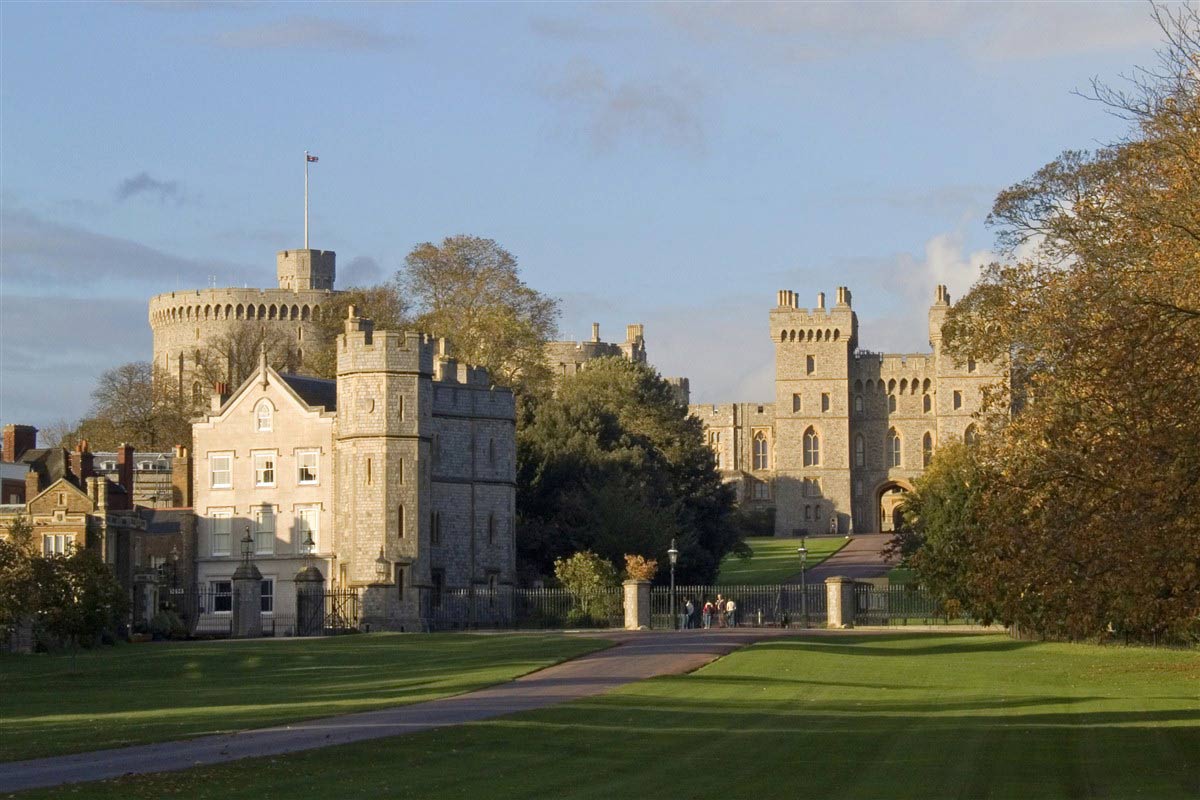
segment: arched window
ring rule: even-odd
[[[865,466],[865,443],[861,433],[855,437],[855,466],[860,467]]]
[[[856,414],[861,415],[864,413],[864,402],[863,398],[861,394],[854,396],[854,407]]]
[[[967,363],[967,371],[970,373],[974,373],[976,370],[976,361],[972,358],[968,358]]]
[[[192,397],[194,405],[199,405],[203,399],[203,395],[200,383],[197,381],[193,383],[192,392],[193,397]]]
[[[497,527],[496,518],[494,513],[490,513],[488,518],[487,529],[488,544],[494,544],[496,540]]]
[[[923,466],[926,467],[930,466],[933,453],[933,438],[931,432],[926,432],[923,437],[922,444],[922,452]]]
[[[890,429],[887,436],[886,449],[889,467],[900,467],[902,459],[902,449],[901,440],[895,429]]]
[[[272,431],[273,423],[273,410],[269,401],[263,400],[255,407],[255,430],[258,432],[268,432]]]
[[[820,445],[819,436],[813,428],[809,427],[806,431],[803,438],[803,466],[818,466],[820,463]]]
[[[923,396],[923,412],[928,414],[931,410],[932,406],[932,400],[931,395],[927,394]]]
[[[893,394],[888,396],[888,408],[889,412],[895,412],[897,408],[897,403],[896,396]]]
[[[766,437],[764,431],[759,431],[754,433],[752,441],[753,443],[753,468],[757,470],[768,469],[768,446]]]
[[[964,433],[964,442],[969,446],[975,446],[978,442],[978,437],[975,424],[971,423],[966,429]]]
[[[815,369],[815,360],[813,356],[809,355],[806,358],[806,374],[812,374]]]

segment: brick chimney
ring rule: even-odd
[[[118,482],[126,491],[130,506],[132,508],[134,469],[134,448],[130,445],[123,443],[117,447],[117,462]]]
[[[28,503],[40,492],[40,480],[37,472],[31,470],[26,473],[25,480],[25,502]]]
[[[95,475],[94,462],[94,457],[86,440],[80,440],[70,455],[71,470],[75,477],[81,490],[85,487],[89,478]]]
[[[16,462],[27,451],[36,447],[37,430],[34,426],[10,424],[3,427],[2,453],[0,455],[6,462]]]
[[[192,507],[192,461],[188,448],[176,444],[172,466],[172,505],[176,507]]]
[[[230,396],[230,391],[229,384],[224,382],[218,382],[213,384],[213,391],[211,397],[211,410],[215,412],[219,411],[228,400]]]

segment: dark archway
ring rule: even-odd
[[[906,494],[912,490],[912,486],[906,481],[898,481],[892,480],[884,483],[875,490],[877,531],[884,533],[891,533],[898,529],[902,521],[900,506]]]

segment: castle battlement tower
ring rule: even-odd
[[[307,250],[284,250],[277,253],[277,273],[279,288],[213,288],[178,291],[156,295],[149,300],[148,316],[153,335],[153,365],[168,374],[181,395],[191,395],[199,405],[208,395],[213,387],[201,384],[196,374],[199,363],[209,350],[249,324],[276,331],[293,343],[294,364],[276,366],[302,369],[304,350],[318,333],[318,323],[334,293],[335,255],[333,251]]]

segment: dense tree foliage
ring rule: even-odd
[[[733,491],[721,483],[710,449],[703,442],[701,423],[677,402],[670,386],[649,367],[616,358],[592,361],[587,370],[561,380],[557,394],[538,403],[518,432],[518,553],[523,568],[545,576],[556,560],[581,550],[592,550],[617,568],[628,554],[654,557],[664,564],[673,537],[681,553],[678,574],[684,582],[712,581],[723,555],[744,546],[731,520]]]
[[[34,541],[32,526],[26,518],[18,517],[0,538],[0,631],[11,631],[16,625],[29,625],[40,642],[50,645],[89,646],[97,642],[105,632],[114,633],[128,610],[128,599],[109,567],[92,550],[80,549],[66,556],[44,556],[38,553]]]
[[[421,243],[410,252],[396,280],[403,295],[413,302],[418,328],[449,340],[453,355],[463,362],[486,367],[496,383],[522,391],[542,391],[550,382],[543,346],[556,335],[559,312],[558,301],[527,286],[520,278],[516,259],[493,240],[459,234],[445,239],[440,245]]]
[[[353,287],[337,293],[324,303],[322,316],[315,322],[318,329],[316,340],[306,346],[303,353],[303,373],[331,379],[336,378],[336,339],[344,330],[349,306],[354,305],[358,316],[372,320],[376,330],[402,330],[413,326],[409,314],[409,307],[396,285],[388,284],[370,287]]]
[[[181,395],[176,381],[147,362],[132,362],[109,369],[101,375],[92,394],[93,404],[87,416],[69,433],[58,430],[54,436],[59,442],[43,442],[51,447],[57,444],[70,448],[77,440],[86,439],[93,450],[112,450],[122,443],[130,444],[138,450],[165,451],[177,444],[191,444],[191,418],[197,410],[190,394]]]
[[[1004,621],[1048,635],[1080,637],[1111,631],[1138,638],[1200,638],[1200,289],[1200,24],[1194,11],[1182,6],[1159,14],[1168,38],[1159,67],[1139,72],[1129,92],[1098,87],[1096,95],[1135,121],[1128,139],[1094,153],[1067,152],[1029,179],[1000,194],[991,217],[1006,255],[951,312],[946,330],[948,348],[960,357],[1012,357],[1013,395],[995,392],[987,409],[986,435],[973,461],[951,452],[944,476],[933,470],[910,505],[915,524],[928,537],[916,562],[931,581],[947,572],[946,591],[975,587],[980,597],[961,597]],[[978,469],[984,477],[983,488],[967,483]],[[948,509],[946,520],[937,520],[936,502]],[[1020,409],[1010,420],[1010,400]]]

